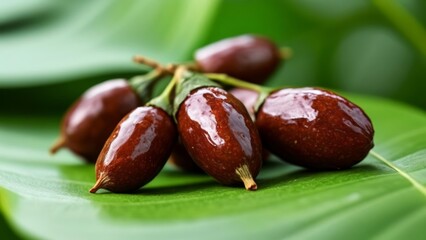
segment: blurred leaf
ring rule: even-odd
[[[297,239],[421,239],[426,233],[424,226],[426,219],[426,197],[404,178],[371,156],[350,170],[330,172],[311,172],[273,161],[264,167],[258,179],[260,189],[254,193],[242,189],[221,186],[206,176],[184,174],[168,167],[152,182],[135,194],[113,194],[105,192],[93,195],[87,192],[94,182],[94,166],[84,164],[65,151],[54,157],[48,157],[47,149],[57,133],[57,119],[42,117],[3,116],[0,120],[0,206],[8,222],[25,237],[47,239],[202,239],[280,239],[290,237]],[[380,99],[357,96],[351,96],[353,100],[363,107],[372,119],[376,130],[375,151],[408,173],[424,186],[426,182],[426,117],[424,113],[408,106]]]
[[[0,231],[2,238],[9,240],[16,240],[21,238],[9,227],[9,225],[4,218],[2,213],[0,211]]]
[[[212,42],[223,38],[245,33],[254,33],[270,37],[282,46],[290,46],[293,50],[294,56],[290,61],[286,62],[267,84],[275,86],[287,85],[298,86],[319,86],[389,97],[405,101],[426,108],[426,98],[418,97],[426,86],[426,82],[421,80],[426,77],[426,60],[418,50],[408,40],[400,30],[369,1],[343,1],[329,0],[320,2],[309,0],[295,1],[275,0],[267,1],[247,0],[243,1],[224,1],[217,12],[208,34],[208,38],[204,43]],[[425,1],[419,0],[400,0],[401,6],[421,24],[425,25],[426,8]],[[236,19],[235,12],[240,13]]]
[[[138,53],[164,61],[178,61],[183,59],[204,34],[216,8],[218,1],[214,0],[203,2],[195,0],[171,1],[157,1],[153,0],[139,1],[134,0],[130,1],[96,0],[82,3],[78,1],[62,2],[58,7],[49,9],[53,12],[51,18],[18,31],[6,32],[0,37],[0,87],[32,86],[36,85],[82,78],[95,75],[122,72],[136,72],[138,68],[131,61],[131,57]]]
[[[34,91],[37,107],[21,105],[17,108],[24,112],[40,109],[56,113],[92,83],[100,82],[105,76],[122,77],[134,75],[146,70],[137,66],[130,61],[131,56],[138,53],[167,62],[190,61],[193,53],[199,46],[227,37],[248,33],[264,35],[276,41],[279,45],[293,47],[294,57],[283,66],[267,84],[274,85],[319,86],[390,97],[426,108],[426,98],[419,97],[426,86],[426,60],[393,22],[397,21],[383,14],[371,1],[363,0],[337,1],[289,0],[219,0],[199,1],[195,0],[167,1],[143,0],[114,1],[110,0],[76,1],[31,0],[27,5],[18,1],[4,1],[0,5],[0,18],[0,96],[11,102],[20,102],[34,86],[42,89],[41,93]],[[418,29],[426,25],[426,2],[422,0],[394,0],[402,10],[418,22]],[[380,1],[386,5],[390,1]],[[65,86],[69,89],[62,92]]]
[[[346,80],[340,82],[340,88],[346,90],[350,89],[353,91],[363,91],[369,93],[377,93],[389,96],[393,92],[398,91],[407,75],[410,67],[413,61],[413,57],[408,50],[404,43],[395,37],[392,32],[386,29],[375,27],[369,27],[369,28],[357,30],[343,40],[340,47],[337,51],[335,61],[335,73],[337,78]]]
[[[35,17],[45,13],[45,12],[50,10],[55,5],[53,0],[16,0],[12,1],[0,1],[0,33],[3,27],[11,24],[13,25],[17,23],[21,23]]]
[[[216,40],[245,33],[255,33],[270,37],[280,45],[294,48],[294,58],[286,63],[268,84],[276,86],[286,84],[301,86],[318,85],[388,96],[426,107],[423,90],[426,86],[426,61],[391,22],[368,1],[342,1],[330,0],[320,3],[310,0],[272,0],[268,1],[250,0],[113,1],[109,0],[79,1],[19,0],[0,2],[0,206],[10,229],[0,217],[1,238],[11,239],[15,237],[11,229],[16,229],[21,237],[47,239],[116,239],[141,238],[154,239],[169,238],[185,239],[216,238],[281,239],[287,237],[298,239],[362,239],[367,238],[390,239],[421,239],[425,234],[426,210],[425,197],[406,180],[371,156],[351,170],[336,172],[310,172],[275,161],[265,166],[259,178],[260,191],[252,192],[220,186],[208,177],[181,173],[168,167],[151,183],[136,194],[124,195],[106,193],[91,195],[88,190],[94,182],[94,169],[65,151],[53,158],[46,153],[58,130],[58,118],[46,117],[46,113],[57,116],[85,89],[98,82],[110,78],[132,76],[146,70],[129,61],[136,52],[165,62],[190,60],[195,48]],[[372,118],[377,132],[375,151],[409,173],[422,184],[426,184],[426,139],[426,113],[404,105],[379,99],[353,96],[354,100],[364,107]],[[400,0],[401,5],[424,26],[426,18],[424,0]]]

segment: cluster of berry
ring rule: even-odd
[[[283,52],[269,40],[258,36],[246,35],[223,40],[198,50],[195,55],[195,62],[190,64],[171,64],[166,66],[142,57],[135,57],[135,61],[151,66],[153,70],[147,74],[135,77],[127,81],[122,79],[106,81],[89,89],[68,111],[63,119],[60,138],[51,149],[52,153],[65,146],[88,161],[96,164],[96,184],[89,192],[93,193],[102,188],[114,192],[130,192],[138,189],[153,179],[161,170],[168,159],[182,169],[190,171],[203,171],[225,185],[243,184],[248,191],[258,189],[255,179],[270,152],[287,162],[311,169],[324,170],[335,170],[348,168],[363,160],[373,146],[374,129],[369,118],[360,107],[333,92],[318,88],[286,88],[272,89],[261,85],[276,69],[282,61]],[[152,98],[152,86],[167,75],[173,76],[168,85],[159,96]]]

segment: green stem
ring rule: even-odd
[[[145,105],[150,106],[155,106],[161,108],[165,111],[170,115],[172,114],[173,110],[172,104],[170,102],[170,96],[176,84],[181,77],[180,74],[176,73],[173,77],[172,79],[160,95],[150,101]]]
[[[129,83],[142,100],[145,102],[149,101],[150,98],[151,100],[152,90],[153,84],[157,82],[163,75],[163,72],[159,69],[155,69],[151,71],[144,75],[135,76],[129,80]]]
[[[372,2],[375,4],[379,11],[388,18],[401,33],[410,41],[412,45],[416,48],[426,57],[426,31],[422,25],[407,11],[401,6],[393,0],[373,0]]]
[[[289,47],[280,47],[279,51],[281,60],[285,60],[283,61],[290,60],[293,56],[293,50]]]
[[[155,80],[162,75],[162,71],[159,69],[155,69],[143,75],[139,75],[132,78],[129,81],[132,86],[136,87],[139,85],[143,84],[147,81],[151,81]]]
[[[214,81],[217,81],[226,85],[231,85],[231,86],[243,88],[255,91],[259,93],[259,95],[254,105],[254,109],[256,113],[260,107],[263,103],[265,99],[269,96],[270,92],[271,92],[275,89],[251,83],[231,77],[225,74],[209,73],[203,74],[203,75]]]
[[[215,81],[228,85],[236,87],[243,88],[255,91],[259,93],[268,93],[272,91],[274,89],[263,86],[237,79],[232,77],[225,74],[209,73],[202,74],[211,80]]]

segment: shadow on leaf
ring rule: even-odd
[[[365,177],[374,175],[380,173],[380,169],[372,165],[364,165],[360,165],[349,169],[332,171],[319,171],[303,169],[296,170],[276,177],[260,179],[259,178],[258,183],[262,189],[273,188],[285,184],[294,184],[294,182],[298,182],[315,181],[320,182],[325,180],[330,181],[330,179],[333,181],[349,181],[354,179],[354,176],[359,175],[359,177]]]

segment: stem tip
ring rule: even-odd
[[[282,47],[281,49],[280,47],[279,53],[281,60],[288,60],[292,58],[293,54],[293,50],[291,48],[287,47]]]
[[[257,185],[253,179],[242,179],[243,182],[245,186],[246,190],[253,191],[257,190]]]
[[[105,175],[104,174],[100,174],[100,175],[95,184],[89,191],[91,193],[96,193],[99,189],[103,188],[103,186],[107,178],[103,176]]]
[[[244,185],[246,189],[252,191],[257,190],[257,185],[252,176],[246,164],[245,164],[240,167],[236,169],[236,173],[240,178],[244,184]]]
[[[50,154],[54,154],[60,149],[66,146],[65,138],[61,135],[54,143],[49,150]]]

